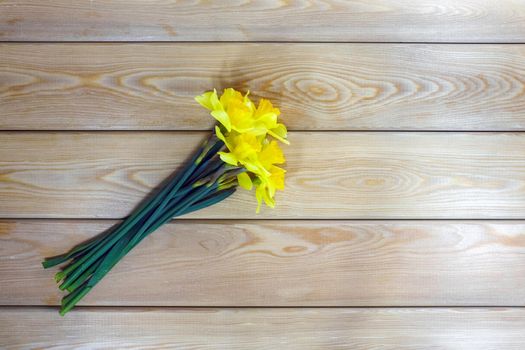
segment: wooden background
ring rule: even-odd
[[[3,349],[137,348],[228,349],[525,349],[525,2],[520,0],[340,0],[138,1],[0,0],[0,345]],[[61,319],[56,310],[61,296],[52,279],[53,271],[42,270],[40,261],[104,230],[126,215],[154,187],[182,163],[212,127],[213,120],[192,98],[205,90],[232,86],[272,100],[281,108],[293,144],[286,148],[288,175],[286,191],[277,195],[278,208],[256,215],[253,194],[241,191],[221,204],[164,226],[126,257],[73,312]]]

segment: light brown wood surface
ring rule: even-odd
[[[115,267],[109,275],[82,301],[81,305],[174,306],[447,306],[453,305],[476,306],[525,306],[525,222],[405,221],[233,221],[186,221],[166,225],[154,233]],[[0,224],[2,243],[0,250],[0,305],[59,305],[62,294],[52,279],[58,268],[43,271],[40,264],[43,258],[67,251],[73,245],[97,235],[113,225],[115,221],[2,220]]]
[[[218,89],[234,86],[244,91],[251,90],[255,99],[262,97],[271,99],[282,111],[283,119],[291,130],[525,130],[525,45],[511,45],[308,44],[185,43],[180,44],[0,44],[0,129],[77,130],[146,130],[210,130],[214,121],[205,110],[194,101],[193,97],[214,87]]]
[[[0,313],[0,335],[8,349],[68,349],[72,347],[95,349],[249,349],[318,349],[393,350],[402,349],[521,350],[525,341],[525,310],[521,308],[480,308],[468,309],[440,308],[384,309],[380,308],[348,309],[343,308],[333,309],[188,309],[106,308],[80,309],[62,318],[56,314],[56,310],[45,308],[1,308]]]
[[[223,218],[384,219],[423,219],[436,218],[475,219],[523,219],[525,200],[525,133],[423,133],[303,132],[290,134],[291,146],[285,147],[287,175],[286,190],[277,194],[276,210],[265,208],[260,215],[255,213],[256,202],[253,192],[241,190],[223,203],[189,215],[193,218]],[[4,218],[122,218],[195,150],[209,132],[102,132],[80,133],[48,132],[5,132],[0,135],[0,212]]]
[[[520,0],[260,0],[202,1],[0,0],[0,349],[341,349],[374,350],[415,349],[525,350],[525,2]],[[279,107],[290,130],[286,190],[277,194],[277,207],[257,215],[254,194],[241,190],[223,203],[167,224],[137,247],[65,319],[57,315],[61,294],[52,279],[58,269],[42,270],[41,259],[60,253],[110,227],[128,214],[155,187],[182,164],[209,133],[214,121],[192,98],[206,90],[229,87],[251,91],[252,98],[269,98]]]
[[[417,0],[377,0],[371,1],[349,0],[308,0],[286,1],[271,0],[187,1],[94,0],[86,1],[50,0],[5,0],[0,3],[0,39],[24,41],[344,41],[403,42],[523,42],[525,38],[525,4],[519,0]]]

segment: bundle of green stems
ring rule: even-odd
[[[46,268],[69,262],[62,270],[55,275],[56,282],[60,284],[59,288],[70,292],[62,300],[60,314],[64,315],[76,305],[125,255],[151,233],[174,218],[215,204],[225,199],[235,192],[237,185],[237,176],[243,169],[225,164],[216,153],[224,147],[224,142],[218,140],[214,134],[197,151],[189,162],[179,171],[168,179],[158,192],[152,196],[132,212],[130,216],[113,227],[105,233],[74,247],[65,254],[45,259],[42,265]]]

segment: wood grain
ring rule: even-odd
[[[388,0],[140,1],[0,0],[0,349],[148,349],[152,348],[187,349],[455,349],[492,350],[525,348],[525,74],[525,2],[517,0]],[[254,195],[242,190],[224,203],[166,225],[135,249],[65,318],[59,317],[56,308],[62,296],[51,277],[57,269],[42,270],[41,258],[57,254],[115,224],[187,158],[212,127],[213,121],[192,99],[206,89],[231,87],[251,91],[254,98],[269,98],[279,106],[290,129],[292,145],[286,148],[288,176],[286,191],[277,195],[278,207],[256,216]]]
[[[525,4],[518,0],[417,0],[379,0],[371,1],[349,0],[259,1],[251,0],[213,1],[154,1],[127,0],[105,1],[97,0],[72,2],[67,0],[5,0],[0,3],[0,39],[10,41],[250,41],[341,41],[400,42],[525,42]]]
[[[525,305],[525,221],[501,222],[431,221],[418,222],[388,221],[296,221],[186,221],[169,224],[153,234],[131,253],[82,301],[82,305],[177,306],[445,306],[456,305],[483,306]],[[53,280],[57,269],[43,270],[40,264],[44,257],[60,254],[77,244],[98,234],[113,225],[114,221],[78,221],[2,220],[0,224],[0,282],[0,305],[58,305],[62,296]]]
[[[297,132],[290,135],[292,145],[286,148],[288,174],[285,191],[278,193],[276,210],[266,209],[259,215],[255,214],[256,205],[253,193],[241,190],[223,203],[192,214],[192,218],[226,218],[387,219],[427,219],[432,218],[487,219],[524,218],[525,190],[525,133],[433,133]],[[0,216],[6,218],[121,218],[128,214],[150,191],[187,159],[208,134],[199,132],[101,132],[79,133],[44,132],[2,132],[0,138]]]
[[[281,108],[285,123],[293,130],[525,130],[525,45],[398,45],[338,44],[226,44],[209,43],[199,44],[0,44],[0,129],[9,130],[146,130],[206,130],[211,128],[214,119],[193,100],[194,96],[212,88],[236,87],[244,91],[250,90],[255,98],[269,98]]]
[[[525,341],[525,310],[518,308],[503,309],[485,308],[466,309],[456,308],[432,309],[248,309],[108,309],[80,309],[61,319],[56,310],[44,308],[2,308],[0,314],[0,336],[6,349],[106,349],[110,348],[129,349],[297,349],[325,349],[386,350],[409,349],[512,350],[521,350]]]

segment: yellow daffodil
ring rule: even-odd
[[[286,171],[276,165],[285,163],[285,157],[276,139],[287,144],[287,130],[284,124],[277,122],[280,114],[279,109],[274,107],[269,100],[261,99],[257,107],[250,99],[247,94],[243,96],[239,91],[230,88],[224,90],[223,94],[219,97],[216,90],[208,92],[196,97],[196,101],[209,110],[211,114],[219,123],[215,129],[216,136],[225,143],[226,150],[218,153],[222,161],[231,166],[246,169],[237,175],[237,182],[241,187],[250,190],[255,186],[255,193],[258,204],[257,211],[258,213],[262,202],[271,207],[275,205],[274,197],[277,190],[284,190],[284,179]]]
[[[246,133],[244,134],[230,133],[225,142],[230,152],[217,152],[225,163],[235,166],[240,164],[246,167],[249,171],[256,172],[260,167],[257,161],[257,155],[261,150],[261,145],[256,136],[252,134]]]
[[[274,164],[282,164],[285,162],[285,158],[281,148],[279,147],[278,143],[274,140],[264,144],[258,156],[261,163],[266,169],[270,168]]]
[[[257,212],[259,212],[261,203],[263,201],[269,206],[273,208],[275,204],[274,199],[276,190],[280,190],[284,189],[284,182],[285,170],[275,165],[276,164],[283,164],[285,160],[283,153],[276,141],[272,140],[264,146],[258,156],[259,163],[263,166],[266,171],[264,174],[256,174],[258,179],[256,186],[256,196],[258,203]]]
[[[214,118],[229,132],[233,130],[242,133],[250,132],[258,136],[269,134],[284,143],[289,143],[286,139],[287,135],[287,130],[284,124],[276,122],[280,113],[279,109],[274,107],[269,100],[261,99],[257,108],[255,108],[255,104],[248,98],[249,93],[243,96],[240,92],[230,88],[225,90],[219,99],[216,90],[210,91],[196,97],[196,101],[209,110]]]
[[[274,108],[271,102],[265,99],[261,99],[257,108],[254,114],[255,126],[256,129],[264,130],[272,136],[282,142],[287,144],[290,143],[286,140],[287,134],[287,130],[284,124],[277,122],[277,119],[280,114],[280,110],[278,108]]]

